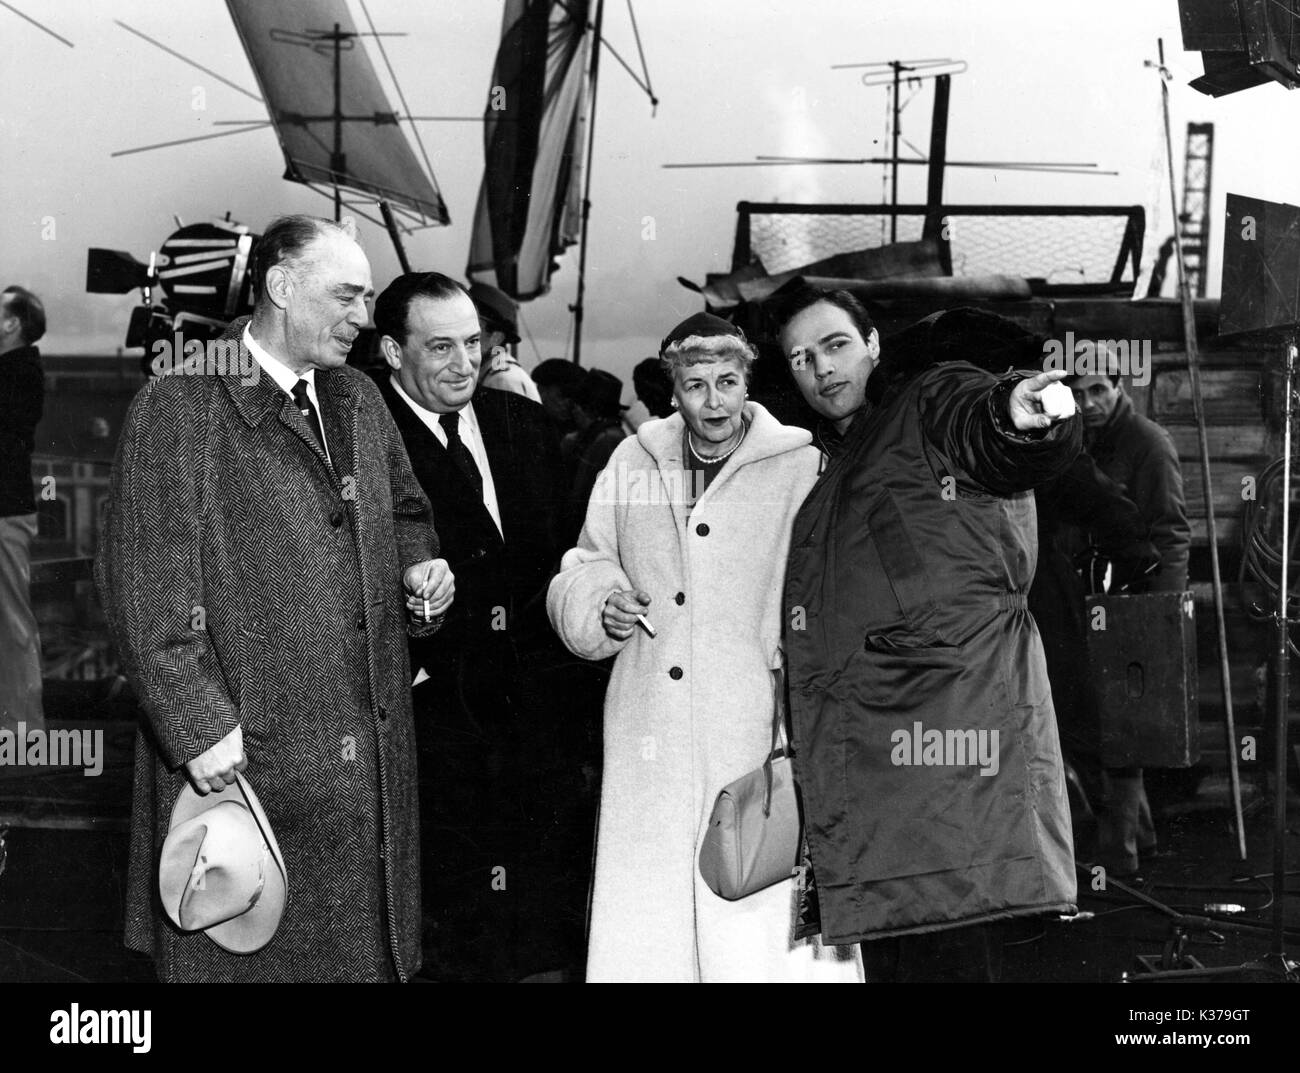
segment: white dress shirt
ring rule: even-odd
[[[472,403],[468,403],[459,412],[458,434],[472,456],[482,478],[484,505],[491,517],[499,533],[503,533],[496,491],[487,454]],[[396,393],[412,410],[445,448],[448,443],[446,431],[442,426],[437,412],[429,410],[413,400],[403,389],[396,376],[390,374],[390,381]]]
[[[264,372],[287,394],[292,398],[292,390],[298,379],[306,380],[308,396],[316,410],[321,429],[327,460],[330,456],[324,429],[323,415],[314,379],[316,370],[312,368],[305,371],[301,377],[281,361],[272,355],[251,336],[251,325],[246,325],[243,335],[243,343]]]

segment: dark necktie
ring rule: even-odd
[[[439,414],[439,421],[447,437],[447,450],[453,461],[475,490],[478,497],[482,501],[483,487],[482,476],[473,456],[459,435],[459,412]]]
[[[307,390],[308,386],[306,380],[300,379],[293,385],[292,394],[295,403],[315,437],[318,444],[323,451],[327,453],[324,442],[323,432],[317,411],[311,400]]]

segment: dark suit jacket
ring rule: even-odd
[[[454,573],[457,594],[440,633],[413,645],[413,655],[433,673],[435,661],[461,651],[467,643],[476,647],[510,638],[522,644],[549,633],[544,606],[545,588],[562,552],[557,539],[563,499],[558,445],[540,405],[518,394],[482,389],[472,399],[496,490],[504,537],[497,530],[486,507],[435,436],[396,393],[385,370],[377,381],[405,444],[416,478],[431,501],[442,550]],[[502,612],[506,629],[499,629]]]

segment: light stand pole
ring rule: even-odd
[[[1280,558],[1280,584],[1276,617],[1276,648],[1274,719],[1273,907],[1273,948],[1267,960],[1273,969],[1289,975],[1296,966],[1286,957],[1284,913],[1285,908],[1287,771],[1286,746],[1289,697],[1289,625],[1288,612],[1289,590],[1291,478],[1293,405],[1297,354],[1296,336],[1293,332],[1285,342],[1285,386]]]
[[[1247,856],[1237,754],[1237,748],[1223,592],[1219,558],[1208,439],[1200,378],[1199,353],[1193,299],[1188,285],[1177,199],[1170,114],[1168,81],[1171,77],[1165,65],[1163,39],[1158,41],[1160,83],[1176,256],[1191,397],[1197,428],[1211,573],[1225,722],[1226,748],[1229,767],[1229,776],[1240,859],[1245,860]]]
[[[1275,667],[1275,784],[1274,791],[1272,917],[1268,930],[1272,939],[1272,951],[1257,961],[1232,966],[1171,970],[1124,976],[1125,982],[1152,982],[1231,977],[1257,971],[1284,982],[1297,981],[1296,964],[1286,957],[1285,901],[1286,771],[1286,742],[1289,667],[1288,602],[1290,485],[1294,378],[1297,348],[1294,328],[1286,339],[1285,404],[1280,582],[1276,619],[1277,657]],[[1240,849],[1243,860],[1246,852],[1236,760],[1221,583],[1217,551],[1207,437],[1201,389],[1193,302],[1187,279],[1176,196],[1168,91],[1163,44],[1160,40],[1158,66],[1160,77],[1171,196],[1174,213],[1174,233],[1192,399],[1198,426],[1226,712],[1229,759]],[[1262,927],[1182,914],[1121,883],[1114,884],[1127,894],[1171,917],[1178,936],[1187,929],[1200,930],[1215,928],[1245,932],[1266,930]]]

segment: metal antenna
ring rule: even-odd
[[[946,58],[899,60],[854,64],[832,65],[831,70],[865,68],[861,81],[864,86],[888,85],[891,89],[892,137],[890,196],[890,206],[896,209],[898,203],[898,185],[900,160],[901,118],[902,106],[900,96],[900,89],[904,74],[909,83],[919,83],[925,79],[962,73],[967,69],[967,63]],[[890,223],[890,242],[897,242],[897,213],[893,212]]]
[[[967,71],[967,62],[944,57],[831,65],[832,70],[863,69],[861,80],[864,86],[887,86],[891,92],[890,100],[892,151],[889,157],[842,158],[759,155],[752,161],[670,163],[661,166],[667,169],[820,165],[885,165],[889,167],[890,203],[890,242],[897,242],[899,168],[903,166],[928,166],[931,170],[929,187],[932,202],[942,187],[942,171],[947,167],[1108,176],[1115,176],[1118,172],[1099,169],[1095,163],[1031,161],[955,161],[946,159],[947,107],[948,87],[951,76]],[[901,88],[904,82],[917,84],[928,79],[936,79],[937,85],[930,157],[905,157],[900,154],[902,109]]]

